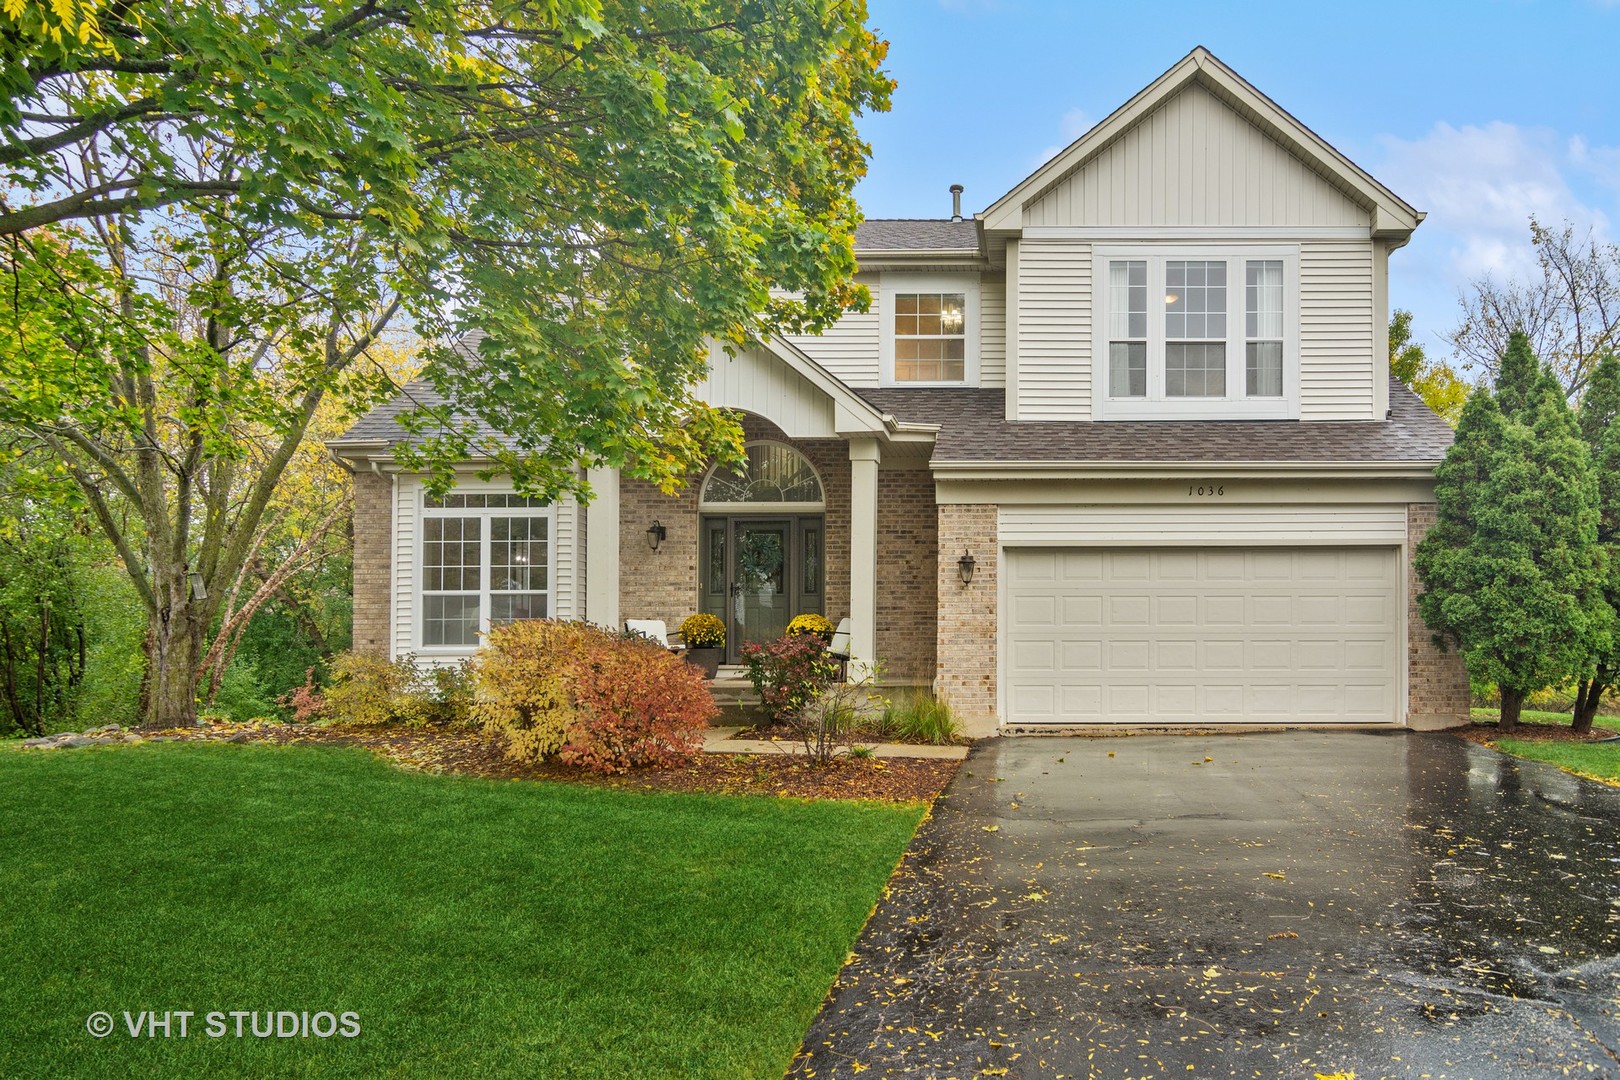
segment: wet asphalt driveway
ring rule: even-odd
[[[1471,1077],[1620,1076],[1620,791],[1438,734],[1296,733],[1223,736],[996,740],[976,748],[924,827],[807,1037],[793,1076],[1207,1077]]]

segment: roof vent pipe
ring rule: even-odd
[[[950,186],[950,190],[952,197],[952,215],[951,220],[955,222],[963,221],[961,209],[961,196],[965,189],[963,185],[958,183]]]

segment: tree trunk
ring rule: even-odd
[[[1524,692],[1511,690],[1505,687],[1500,687],[1501,703],[1498,728],[1499,732],[1510,732],[1516,729],[1519,723],[1522,706],[1526,696]]]
[[[157,612],[149,621],[144,645],[147,664],[142,690],[143,722],[147,725],[167,728],[195,726],[197,722],[196,685],[207,621],[192,601],[185,599]],[[183,597],[184,591],[175,590]]]
[[[1581,734],[1590,733],[1604,693],[1613,676],[1600,670],[1597,677],[1583,684],[1581,692],[1577,699],[1573,717],[1572,731]]]

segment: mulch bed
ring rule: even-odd
[[[194,729],[140,730],[147,740],[257,742],[279,745],[300,744],[358,746],[400,766],[421,771],[502,779],[525,779],[587,784],[624,790],[665,791],[894,802],[933,801],[961,765],[958,761],[903,759],[841,759],[829,767],[814,767],[786,754],[699,754],[691,765],[672,768],[647,768],[608,778],[550,761],[534,765],[506,758],[501,740],[476,732],[439,729],[262,723],[205,725]]]
[[[1598,742],[1614,737],[1615,731],[1598,727],[1584,734],[1574,732],[1568,725],[1557,725],[1521,722],[1512,732],[1501,732],[1496,723],[1472,723],[1466,726],[1450,729],[1452,734],[1481,745],[1490,746],[1499,739],[1509,738],[1535,742]]]

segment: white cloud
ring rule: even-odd
[[[1603,210],[1587,203],[1572,189],[1565,171],[1598,168],[1611,150],[1590,147],[1580,135],[1566,139],[1551,130],[1494,122],[1482,126],[1438,124],[1426,135],[1416,140],[1383,139],[1384,161],[1375,174],[1404,198],[1430,214],[1423,231],[1449,244],[1449,269],[1459,287],[1488,274],[1499,279],[1528,276],[1537,270],[1529,240],[1528,221],[1531,216],[1551,226],[1567,220],[1580,229],[1590,226],[1600,240],[1609,236],[1610,220]]]
[[[1080,108],[1072,108],[1061,118],[1059,130],[1062,141],[1046,147],[1031,160],[1030,167],[1032,171],[1045,163],[1060,152],[1091,128],[1094,122],[1086,111]]]

